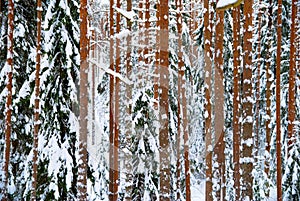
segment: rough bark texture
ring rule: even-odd
[[[157,22],[156,25],[156,44],[155,57],[155,61],[154,84],[154,98],[156,102],[154,104],[154,109],[157,110],[158,110],[158,96],[159,98],[158,91],[158,74],[160,54],[160,46],[159,48],[160,35],[159,31],[160,27],[160,20],[159,22],[160,16],[160,6],[157,6],[156,13]],[[159,0],[157,0],[157,5],[159,2]]]
[[[115,79],[115,95],[114,102],[115,106],[114,113],[115,111],[114,122],[114,151],[114,161],[113,159],[114,167],[113,190],[114,195],[113,196],[113,200],[115,201],[118,199],[118,195],[119,165],[119,127],[120,107],[119,109],[120,101],[120,80],[117,76]],[[116,37],[116,48],[115,69],[116,73],[120,73],[120,54],[121,56],[120,48],[120,39]],[[117,12],[116,17],[116,33],[120,33],[121,29],[120,20],[121,22],[121,16],[119,12]],[[120,0],[117,0],[116,5],[117,9],[121,7]]]
[[[160,111],[159,118],[160,123],[159,138],[159,143],[160,165],[160,195],[159,199],[162,201],[170,201],[170,154],[169,132],[169,121],[168,117],[169,111],[168,95],[169,87],[169,68],[168,70],[169,62],[169,53],[168,49],[169,45],[168,41],[169,39],[169,32],[168,28],[169,22],[169,13],[168,0],[160,0],[160,13],[159,17],[160,29],[160,62],[159,71],[160,75],[159,86],[159,113]]]
[[[240,59],[240,54],[239,49],[240,41],[239,37],[240,37],[239,31],[240,25],[240,7],[237,7],[233,9],[233,19],[235,19],[233,25],[233,61],[234,65],[233,76],[234,80],[233,81],[233,155],[234,171],[233,175],[234,175],[235,200],[240,200],[240,171],[239,173],[240,167],[240,135],[239,112],[239,107],[240,103],[239,98],[239,75]]]
[[[271,3],[272,5],[272,0],[270,0],[269,4],[268,15],[268,30],[269,30],[267,34],[267,46],[268,51],[266,57],[267,62],[266,63],[266,112],[268,117],[269,117],[266,121],[266,148],[266,152],[268,153],[266,157],[265,167],[265,171],[267,178],[269,178],[270,166],[270,159],[269,155],[271,147],[271,130],[270,126],[271,118],[271,80],[270,80],[272,72],[270,69],[271,61],[270,62],[271,54],[270,48],[271,44],[271,39],[272,17],[272,8]],[[267,190],[267,197],[269,193],[269,190]]]
[[[42,7],[41,0],[37,0],[37,38],[36,59],[36,65],[35,86],[35,96],[34,127],[34,133],[33,154],[33,172],[32,191],[31,200],[35,200],[37,199],[36,194],[37,182],[38,176],[37,178],[37,173],[38,147],[38,143],[39,123],[39,117],[40,111],[39,113],[40,103],[39,99],[40,89],[40,71],[41,51],[40,53],[41,45],[41,31],[42,11]]]
[[[256,92],[255,113],[255,129],[256,127],[255,134],[255,162],[257,162],[258,155],[260,143],[260,138],[261,140],[259,133],[260,133],[260,129],[261,115],[259,111],[260,111],[260,101],[261,103],[260,95],[260,91],[261,67],[261,32],[262,16],[261,1],[259,0],[258,3],[258,25],[257,32],[258,35],[256,43],[257,43],[257,48],[256,67],[257,69],[256,74]]]
[[[204,48],[205,70],[205,97],[206,101],[205,106],[205,135],[206,149],[205,147],[206,152],[205,157],[206,155],[206,201],[213,201],[212,192],[212,147],[211,124],[211,104],[210,100],[211,96],[211,67],[212,63],[211,59],[212,55],[211,50],[211,46],[212,36],[210,24],[210,15],[209,0],[204,0],[204,8],[206,11],[204,14]]]
[[[278,7],[277,20],[278,18],[277,27],[277,48],[276,69],[276,145],[277,165],[277,200],[280,201],[282,200],[282,182],[281,157],[281,108],[280,104],[281,102],[280,87],[281,80],[280,82],[281,64],[281,50],[282,30],[282,0],[278,0]]]
[[[181,14],[181,0],[175,1],[177,13],[176,14],[177,25],[178,35],[178,83],[177,87],[178,91],[177,104],[177,117],[178,121],[177,126],[177,154],[176,175],[177,179],[176,184],[177,189],[176,196],[176,200],[180,200],[181,196],[180,191],[181,193],[181,185],[180,187],[181,179],[181,169],[182,171],[181,162],[181,142],[182,132],[181,128],[182,118],[181,110],[182,106],[181,98],[182,77],[184,72],[182,69],[184,65],[183,61],[181,48],[182,48],[182,40],[181,36],[182,32],[182,28],[181,19],[182,21]]]
[[[115,155],[114,136],[114,131],[115,122],[114,124],[115,118],[114,120],[115,115],[114,106],[115,80],[113,75],[110,75],[110,90],[109,111],[109,128],[110,134],[109,141],[110,139],[109,158],[109,200],[111,201],[115,201],[117,200],[117,196],[115,190],[115,171],[116,169],[114,159]],[[114,71],[114,42],[113,38],[114,32],[114,12],[113,8],[114,4],[114,0],[110,0],[110,14],[109,18],[110,22],[109,26],[110,44],[110,57],[109,55],[110,61],[110,70]]]
[[[242,147],[241,157],[241,161],[240,161],[242,173],[241,175],[242,179],[241,187],[241,198],[242,200],[246,199],[253,200],[253,189],[252,191],[253,183],[253,177],[252,173],[253,167],[253,138],[252,133],[253,129],[252,98],[252,41],[252,15],[253,11],[252,4],[252,0],[244,1],[244,22],[243,51],[244,54],[243,59],[244,60],[243,67],[243,87],[242,94],[243,92],[242,101],[242,120],[243,118],[242,127],[242,139],[241,143]]]
[[[126,146],[128,150],[129,151],[125,153],[125,158],[126,162],[125,164],[126,172],[125,201],[131,201],[132,199],[132,192],[133,188],[132,184],[133,180],[133,174],[132,170],[133,166],[132,161],[132,152],[131,154],[132,140],[131,138],[132,134],[132,125],[131,121],[132,117],[132,102],[131,104],[132,96],[132,90],[130,85],[126,85],[126,101],[127,99],[126,112],[127,116],[125,120],[126,122]],[[129,36],[128,34],[126,43],[127,43],[126,65],[126,73],[128,78],[130,79],[131,77],[132,72],[131,57],[131,41],[132,39],[130,34]],[[132,9],[132,0],[127,0],[127,10],[129,13]],[[127,28],[130,32],[131,30],[132,24],[130,20],[128,18],[127,20]]]
[[[6,108],[5,115],[6,113],[5,126],[5,151],[4,172],[4,188],[3,190],[4,200],[8,199],[7,189],[9,177],[10,152],[11,142],[12,124],[11,126],[12,104],[12,87],[13,65],[13,46],[14,40],[13,42],[14,22],[14,4],[13,0],[9,0],[8,3],[8,30],[7,35],[8,33],[7,46],[7,61],[6,65],[8,65],[7,80],[6,88],[7,88]]]
[[[292,0],[292,13],[291,18],[292,22],[291,27],[290,50],[290,58],[289,79],[289,91],[288,112],[288,155],[291,156],[291,151],[293,147],[296,142],[295,130],[294,129],[295,113],[296,109],[295,100],[295,91],[296,71],[296,23],[297,5],[296,7],[297,0]]]
[[[78,191],[78,200],[87,200],[87,135],[88,131],[87,127],[88,103],[88,90],[87,92],[88,84],[88,49],[87,26],[88,22],[87,15],[87,0],[81,0],[80,9],[80,17],[81,21],[80,26],[80,113],[79,148],[79,153],[80,161],[78,164],[78,185],[77,183]]]
[[[216,175],[216,181],[219,187],[216,191],[216,198],[214,199],[220,200],[224,200],[225,198],[225,156],[224,127],[224,93],[223,76],[224,78],[223,71],[223,49],[224,27],[224,11],[216,11],[216,29],[217,30],[215,37],[215,65],[214,82],[215,104],[214,108],[215,112],[214,120],[215,126],[215,145],[214,150],[216,157],[216,162],[220,165],[215,169]]]

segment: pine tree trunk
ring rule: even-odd
[[[281,50],[282,28],[282,0],[278,0],[278,7],[277,20],[278,18],[277,27],[277,48],[276,69],[276,145],[277,165],[277,200],[280,201],[282,200],[282,179],[281,160],[281,112],[281,108],[280,104],[281,100],[280,90],[280,86],[281,80],[280,82],[281,66]]]
[[[181,14],[181,0],[177,0],[179,1],[175,1],[177,13],[176,14],[177,25],[178,35],[178,83],[177,87],[178,91],[177,106],[177,122],[178,120],[177,127],[177,151],[176,178],[176,186],[177,190],[176,195],[177,200],[180,200],[181,193],[181,186],[180,188],[181,180],[181,169],[182,171],[181,164],[181,142],[182,132],[181,130],[182,116],[181,112],[182,108],[181,95],[182,81],[182,77],[184,72],[182,69],[184,65],[182,59],[182,50],[181,52],[182,45],[182,41],[181,36],[182,32],[182,28],[181,19],[182,21]]]
[[[159,119],[160,123],[159,138],[159,143],[160,165],[160,201],[170,201],[170,154],[169,132],[169,120],[168,116],[169,112],[168,94],[169,88],[169,68],[168,70],[169,62],[169,50],[168,52],[169,44],[169,32],[168,28],[169,22],[169,13],[168,0],[161,0],[160,3],[159,19],[160,27],[160,42],[159,40],[160,48],[160,62],[159,71],[160,75],[159,86]]]
[[[253,178],[252,174],[253,166],[253,137],[252,135],[253,127],[252,100],[251,102],[252,96],[252,42],[251,44],[252,36],[252,16],[253,10],[252,5],[252,1],[244,1],[244,19],[245,17],[244,26],[244,33],[243,40],[244,48],[243,55],[244,53],[243,78],[243,94],[242,107],[243,111],[242,116],[243,120],[242,125],[242,144],[241,161],[240,161],[242,173],[242,179],[243,179],[241,191],[242,199],[246,199],[253,200],[253,192],[252,188],[253,184]]]
[[[114,163],[114,178],[113,182],[114,186],[113,188],[114,196],[113,200],[116,201],[118,200],[118,190],[119,170],[119,165],[118,167],[119,161],[119,128],[120,110],[119,106],[120,104],[120,80],[117,76],[115,79],[115,99],[114,104],[115,102],[115,107],[114,112],[115,110],[114,123]],[[120,39],[116,38],[116,65],[116,73],[120,73],[120,61],[121,57],[120,46]],[[121,17],[120,12],[117,12],[116,19],[116,33],[120,33],[121,29],[120,20],[121,22]],[[121,8],[120,0],[117,0],[116,5],[117,8]]]
[[[88,107],[88,93],[87,89],[88,83],[88,49],[87,26],[88,22],[87,15],[87,0],[81,0],[80,9],[80,17],[81,21],[80,26],[80,113],[79,148],[79,153],[80,161],[78,164],[78,185],[77,183],[78,191],[78,200],[87,200],[87,135],[88,131],[87,127],[88,121],[87,123]]]
[[[7,191],[9,176],[10,152],[11,142],[12,124],[11,126],[12,106],[12,88],[13,66],[13,46],[14,40],[13,42],[14,22],[14,4],[13,0],[8,0],[8,26],[7,37],[8,35],[7,42],[7,59],[6,64],[8,67],[7,78],[7,82],[6,86],[7,90],[6,106],[5,133],[5,151],[4,172],[4,188],[3,190],[4,200],[8,200],[8,193]]]
[[[115,186],[115,171],[116,169],[114,156],[115,158],[115,151],[116,147],[114,145],[114,134],[115,128],[114,130],[115,124],[115,109],[114,105],[115,99],[114,100],[115,88],[115,80],[113,75],[110,75],[110,88],[109,109],[109,128],[110,134],[109,141],[110,139],[109,154],[109,200],[112,201],[116,201]],[[113,37],[114,33],[114,12],[113,8],[114,4],[114,0],[110,0],[110,17],[109,15],[110,21],[109,27],[110,43],[110,48],[109,52],[110,62],[110,70],[114,71],[114,41]]]
[[[41,51],[40,53],[41,45],[41,31],[42,11],[42,5],[41,0],[37,0],[37,34],[36,65],[35,86],[35,104],[34,125],[34,133],[33,154],[33,172],[32,191],[31,200],[35,200],[37,199],[36,195],[37,183],[37,173],[38,147],[38,143],[39,123],[39,119],[40,111],[39,113],[40,104],[39,100],[40,88],[40,71]]]
[[[125,120],[126,122],[126,148],[128,149],[126,153],[125,154],[126,163],[125,164],[126,172],[125,201],[131,201],[132,199],[132,194],[133,188],[132,184],[133,180],[133,174],[132,170],[133,166],[132,161],[132,139],[131,141],[132,135],[132,121],[131,123],[132,115],[132,90],[130,85],[126,85],[126,100],[128,105],[126,105],[126,113],[127,115]],[[128,34],[126,43],[127,43],[126,65],[126,72],[128,79],[131,79],[132,70],[131,59],[131,41],[132,39],[130,34],[129,36]],[[132,0],[127,0],[127,10],[129,13],[132,9]],[[130,32],[131,31],[132,25],[131,21],[127,18],[127,28]]]
[[[206,154],[205,153],[206,159],[206,201],[213,201],[212,192],[212,147],[211,124],[211,71],[211,67],[212,63],[211,59],[212,55],[211,48],[212,36],[210,22],[210,7],[209,0],[204,0],[204,9],[206,10],[204,14],[204,48],[205,70],[205,97],[206,101],[205,106],[205,136],[206,148],[205,146]]]
[[[296,23],[297,5],[297,0],[292,0],[292,9],[291,22],[292,20],[291,28],[290,49],[290,59],[289,78],[289,82],[288,113],[288,153],[289,157],[290,157],[292,153],[291,152],[295,143],[296,143],[296,139],[294,127],[296,106],[295,103],[295,91],[296,71]]]
[[[160,49],[159,40],[160,42],[160,33],[159,31],[160,27],[160,23],[159,19],[160,15],[160,11],[159,0],[157,0],[156,3],[157,6],[156,11],[156,16],[157,20],[156,27],[156,46],[155,55],[155,59],[154,80],[154,100],[156,101],[154,104],[154,109],[157,110],[158,110],[158,96],[159,98],[158,89],[158,78],[159,74],[158,69],[159,69]]]
[[[268,18],[268,30],[269,30],[267,34],[267,42],[266,69],[266,112],[267,116],[265,128],[266,128],[266,149],[267,155],[265,161],[265,171],[267,178],[269,178],[270,166],[270,158],[269,156],[271,148],[271,130],[270,126],[271,118],[271,77],[272,71],[270,70],[271,62],[270,60],[271,56],[271,51],[270,51],[272,36],[271,37],[272,21],[272,0],[269,1]],[[269,189],[266,189],[266,195],[268,198],[269,194]]]
[[[234,179],[235,199],[236,201],[240,200],[240,172],[239,174],[240,168],[240,134],[239,111],[239,107],[240,103],[239,98],[239,77],[240,79],[239,72],[240,62],[239,58],[240,53],[239,49],[240,41],[239,37],[240,37],[239,33],[240,25],[240,5],[239,7],[233,8],[233,17],[234,21],[233,26],[233,61],[234,65],[233,76],[234,80],[233,81],[233,158],[234,170],[233,174]]]
[[[215,146],[214,151],[216,155],[216,162],[220,165],[215,169],[217,177],[215,178],[217,182],[219,187],[216,191],[216,198],[214,199],[221,200],[225,200],[225,172],[223,172],[225,169],[225,158],[224,125],[224,93],[223,76],[224,78],[223,71],[223,49],[224,27],[224,11],[216,11],[216,30],[217,30],[215,38],[216,43],[215,44],[215,65],[214,82],[215,104],[214,108],[215,112],[214,118],[215,126]]]
[[[258,27],[257,29],[258,35],[256,43],[257,43],[257,53],[256,66],[257,70],[256,75],[256,93],[255,112],[255,124],[256,128],[255,135],[255,153],[254,157],[255,159],[255,163],[257,162],[258,154],[259,154],[260,140],[260,119],[261,121],[260,114],[260,92],[261,66],[261,33],[262,15],[261,4],[261,0],[259,0],[258,3]]]

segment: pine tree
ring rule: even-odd
[[[225,199],[225,195],[226,191],[225,186],[225,159],[224,124],[224,86],[223,82],[224,78],[223,71],[223,49],[224,27],[224,11],[217,11],[216,16],[216,30],[218,30],[215,37],[216,43],[215,41],[214,62],[215,66],[214,79],[214,88],[215,98],[214,113],[215,139],[215,143],[214,152],[216,156],[216,162],[220,165],[216,168],[214,177],[215,177],[217,185],[216,194],[216,199],[221,200]]]
[[[168,50],[169,46],[169,33],[168,29],[169,21],[169,9],[168,0],[161,0],[160,3],[159,16],[160,38],[159,44],[160,46],[160,57],[159,74],[160,74],[158,86],[159,90],[159,120],[160,124],[159,137],[159,146],[160,168],[160,200],[164,200],[166,201],[170,200],[170,159],[169,152],[170,148],[169,135],[169,124],[168,120],[169,108],[168,100],[169,82],[169,75],[168,71],[169,65],[169,54]]]
[[[289,79],[289,85],[288,116],[288,151],[289,149],[288,156],[292,155],[291,154],[291,150],[292,150],[295,143],[295,132],[294,128],[295,114],[296,109],[295,104],[295,95],[296,65],[296,26],[297,2],[298,1],[294,0],[292,2],[292,12],[291,19],[292,23],[291,26],[290,47],[290,58]]]
[[[239,37],[240,37],[239,31],[240,17],[240,7],[237,7],[233,9],[233,19],[235,19],[233,25],[233,62],[234,66],[233,75],[234,80],[233,81],[233,136],[233,154],[234,174],[233,173],[234,178],[235,199],[238,200],[240,199],[240,172],[239,174],[240,166],[240,126],[239,119],[240,115],[239,106],[240,105],[239,96],[240,96],[239,91],[240,86],[239,85],[239,70],[240,63],[239,59],[240,57],[240,53],[239,49],[240,41]]]
[[[132,193],[133,189],[132,182],[133,173],[132,154],[132,141],[131,137],[132,133],[132,122],[131,124],[132,118],[132,90],[130,85],[126,85],[126,102],[127,100],[126,108],[126,112],[127,114],[125,122],[126,128],[126,149],[128,149],[129,150],[125,153],[126,163],[125,167],[126,169],[126,181],[125,192],[125,196],[124,196],[126,201],[130,201],[132,198]],[[127,48],[126,59],[126,74],[129,79],[132,77],[131,50],[132,52],[131,45],[132,36],[128,34],[126,44]],[[127,0],[127,10],[128,12],[132,11],[132,0]],[[130,32],[132,29],[132,23],[129,18],[128,20],[127,18],[127,28]]]
[[[206,199],[207,201],[211,201],[212,199],[212,148],[211,125],[211,104],[210,100],[211,86],[211,66],[212,64],[211,59],[212,55],[211,48],[211,42],[212,34],[211,36],[210,17],[210,7],[209,0],[205,0],[204,3],[204,8],[206,11],[204,14],[204,62],[205,68],[204,66],[205,76],[205,111],[205,129],[206,155],[205,153],[206,159]]]
[[[42,12],[42,7],[41,0],[37,0],[37,38],[36,59],[36,65],[35,86],[35,101],[34,128],[34,133],[33,154],[33,174],[32,189],[32,193],[31,200],[35,200],[37,199],[36,194],[37,184],[38,176],[37,178],[37,174],[38,146],[38,139],[39,127],[40,103],[39,97],[40,95],[40,72],[41,52],[41,32]]]
[[[80,26],[80,93],[80,121],[79,150],[79,154],[80,160],[78,168],[78,185],[77,183],[78,191],[78,197],[81,201],[87,199],[87,161],[88,163],[87,156],[87,140],[88,130],[87,128],[88,124],[87,120],[88,112],[88,93],[87,89],[88,83],[88,45],[89,47],[87,35],[88,28],[87,25],[88,25],[87,12],[87,0],[80,0],[80,17],[81,21]]]
[[[280,90],[281,76],[281,50],[282,30],[281,28],[282,24],[282,0],[278,0],[277,23],[277,42],[276,73],[276,147],[277,167],[277,193],[278,201],[282,201],[282,183],[281,179],[282,175],[281,164],[281,110],[281,104],[280,106],[281,101],[281,97],[280,93],[281,89]]]
[[[115,76],[111,75],[110,76],[109,83],[110,81],[109,88],[110,93],[109,100],[109,130],[110,132],[109,137],[110,141],[109,156],[109,200],[114,201],[112,200],[117,200],[116,198],[116,194],[114,186],[117,185],[113,182],[115,181],[114,176],[115,178],[115,167],[114,158],[115,154],[114,153],[115,149],[114,144],[114,125],[115,127],[114,118],[114,100],[115,102],[114,95],[115,85],[114,81],[114,77]],[[109,60],[110,70],[114,71],[114,47],[113,49],[114,43],[113,37],[114,33],[114,13],[113,9],[114,1],[110,0],[109,15],[109,29],[110,43],[109,56]]]
[[[45,15],[43,23],[42,38],[42,50],[40,84],[40,105],[41,103],[40,118],[41,123],[39,135],[38,172],[37,197],[44,199],[49,199],[53,200],[62,199],[74,199],[77,195],[77,190],[76,186],[78,177],[78,159],[77,144],[78,140],[76,134],[79,131],[77,114],[78,108],[77,101],[77,85],[76,81],[79,77],[79,30],[79,5],[77,1],[65,1],[49,1],[44,4]]]
[[[253,192],[252,188],[253,184],[253,178],[252,174],[253,166],[253,138],[252,133],[253,129],[252,98],[252,45],[251,41],[252,37],[252,14],[253,10],[252,5],[252,1],[245,1],[244,8],[244,15],[245,19],[244,23],[243,44],[243,73],[242,94],[242,111],[243,109],[242,117],[243,121],[242,124],[242,128],[241,143],[242,147],[241,158],[241,168],[242,172],[241,176],[242,180],[241,185],[241,198],[244,199],[253,200]]]
[[[11,121],[12,113],[12,89],[13,65],[13,61],[14,51],[13,47],[14,39],[13,41],[14,27],[14,4],[13,0],[9,0],[8,3],[8,26],[7,37],[8,35],[7,44],[7,59],[6,63],[7,69],[7,81],[6,85],[7,91],[6,104],[5,115],[6,113],[5,120],[5,152],[4,173],[4,183],[3,190],[2,192],[4,197],[3,198],[4,200],[8,200],[8,192],[9,172],[10,156],[11,148],[12,120]]]

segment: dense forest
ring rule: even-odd
[[[300,0],[86,0],[0,0],[0,112],[0,186],[0,200],[92,200],[177,201],[226,200],[230,201],[271,200],[300,201]]]

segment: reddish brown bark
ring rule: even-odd
[[[115,79],[115,96],[114,101],[115,105],[114,113],[115,111],[114,122],[114,151],[114,159],[113,161],[114,165],[113,190],[113,200],[116,201],[118,200],[118,189],[119,169],[118,165],[119,155],[119,119],[120,113],[119,109],[120,101],[120,80],[117,76]],[[120,40],[118,37],[116,40],[116,54],[115,69],[116,73],[120,73]],[[116,33],[120,33],[121,27],[120,23],[121,17],[120,13],[118,12],[117,11],[116,20]],[[121,8],[120,0],[117,0],[116,4],[117,8]]]
[[[4,172],[4,188],[3,190],[4,200],[6,200],[8,195],[7,194],[7,189],[9,177],[9,169],[10,157],[11,137],[12,127],[11,123],[12,109],[12,88],[13,66],[13,46],[14,18],[14,5],[13,0],[8,0],[8,26],[7,53],[7,64],[9,69],[7,73],[8,80],[6,85],[7,91],[6,105],[5,128],[5,151]]]
[[[205,106],[205,135],[206,149],[205,147],[206,153],[206,201],[211,201],[213,200],[212,193],[212,147],[211,124],[211,104],[210,100],[211,96],[211,67],[212,63],[211,58],[212,57],[211,48],[212,37],[210,21],[210,9],[209,0],[204,0],[204,8],[206,11],[204,14],[204,48],[205,70],[205,97],[206,101]]]
[[[281,66],[281,50],[282,30],[282,0],[278,0],[277,27],[277,48],[276,69],[276,145],[277,165],[277,200],[280,201],[282,200],[282,179],[281,158],[281,111],[280,104],[281,100],[280,95],[280,87],[281,80],[280,82]]]
[[[129,151],[125,153],[126,161],[125,166],[126,170],[126,174],[125,199],[127,201],[131,201],[132,199],[132,195],[133,185],[132,187],[133,176],[132,167],[133,169],[131,149],[132,145],[132,121],[131,123],[132,115],[132,106],[131,102],[132,98],[132,90],[130,85],[126,85],[126,101],[127,99],[126,111],[127,115],[125,120],[126,122],[126,146]],[[128,78],[130,79],[131,77],[132,72],[131,57],[131,39],[132,41],[131,35],[128,35],[127,38],[126,45],[127,43],[126,65],[126,73]],[[127,0],[127,11],[131,12],[132,8],[132,2],[131,0]],[[131,21],[127,18],[127,28],[130,32],[131,31],[132,25]]]
[[[168,0],[161,0],[160,3],[159,21],[160,25],[160,61],[159,72],[160,76],[159,85],[159,119],[160,123],[159,138],[159,144],[160,166],[160,195],[159,199],[162,201],[170,201],[170,158],[169,151],[170,147],[169,138],[169,121],[168,117],[169,111],[168,97],[169,85],[169,68],[168,70],[169,62],[169,50],[168,52],[169,44],[168,42],[169,38],[169,32],[168,28],[169,22],[169,9]]]
[[[252,36],[252,14],[253,10],[252,5],[252,1],[244,1],[244,20],[243,53],[244,53],[243,58],[244,62],[243,69],[243,78],[242,99],[243,97],[242,105],[243,111],[242,115],[243,119],[242,126],[242,139],[241,143],[242,147],[241,158],[241,168],[242,172],[241,176],[243,179],[241,191],[241,198],[242,200],[246,199],[253,200],[253,177],[252,173],[253,167],[253,138],[252,134],[253,128],[253,124],[252,117],[253,119],[252,108],[252,100],[251,102],[252,94],[252,42],[251,44]]]
[[[176,183],[177,191],[177,200],[180,200],[180,194],[181,190],[180,185],[181,181],[180,178],[182,168],[181,167],[181,135],[182,137],[181,124],[182,120],[181,107],[182,104],[181,99],[182,75],[184,73],[182,69],[184,65],[182,59],[182,50],[181,52],[182,44],[181,36],[182,32],[182,28],[181,19],[182,21],[181,14],[181,0],[175,1],[177,13],[176,14],[177,23],[178,37],[178,83],[177,87],[178,89],[177,108],[178,106],[177,113],[177,117],[178,121],[177,128],[177,161],[176,168],[177,170],[176,175],[177,179]]]
[[[156,42],[155,59],[155,68],[154,77],[154,98],[156,102],[154,103],[154,107],[156,111],[158,108],[158,96],[159,98],[158,89],[158,71],[159,67],[160,49],[159,45],[160,37],[159,29],[160,27],[160,20],[159,22],[160,14],[160,7],[161,6],[157,6],[156,12],[157,23],[156,24]],[[160,0],[157,0],[157,5],[158,5],[159,1]]]
[[[296,106],[295,103],[295,91],[296,71],[296,23],[297,5],[296,7],[297,2],[296,0],[292,0],[292,9],[291,22],[292,20],[291,28],[290,49],[290,59],[289,78],[289,82],[288,113],[288,155],[291,156],[291,152],[294,145],[296,141],[294,126]]]
[[[110,139],[109,158],[109,162],[110,166],[109,173],[109,200],[111,201],[115,201],[117,200],[117,196],[115,192],[115,170],[116,170],[114,157],[115,157],[114,135],[114,131],[115,122],[114,124],[115,118],[114,120],[115,115],[114,104],[115,99],[114,98],[115,84],[115,80],[113,75],[110,75],[110,87],[109,114],[109,128],[110,134],[109,141]],[[109,55],[110,61],[110,70],[114,71],[114,42],[113,38],[114,32],[114,14],[113,12],[114,0],[110,0],[110,6],[109,21],[109,25],[110,47]]]
[[[270,126],[271,118],[271,77],[272,71],[270,70],[271,60],[270,62],[271,54],[270,49],[271,43],[271,39],[272,19],[272,8],[271,3],[272,5],[272,0],[269,1],[268,18],[268,30],[269,30],[267,34],[267,45],[268,49],[266,57],[266,84],[266,113],[268,117],[268,119],[266,119],[266,146],[266,152],[268,153],[267,157],[265,161],[265,172],[267,176],[268,177],[269,177],[270,165],[270,159],[269,155],[271,147],[271,130]],[[266,192],[266,196],[270,195],[269,194],[269,189],[267,189]]]
[[[88,81],[88,60],[87,62],[88,56],[88,49],[87,26],[88,22],[87,13],[87,0],[81,0],[80,9],[80,17],[81,21],[80,26],[80,123],[79,146],[79,152],[80,162],[78,165],[78,185],[77,183],[78,191],[78,200],[87,200],[87,135],[88,131],[87,127],[88,103],[88,93],[87,89]]]
[[[260,129],[260,105],[260,79],[261,69],[260,71],[261,65],[261,34],[262,12],[260,4],[261,6],[261,1],[259,0],[258,3],[258,26],[257,24],[258,28],[257,29],[258,35],[256,43],[257,43],[257,53],[256,66],[257,70],[256,75],[256,94],[255,113],[255,123],[256,129],[255,134],[256,132],[255,141],[255,161],[257,161],[257,158],[259,150],[260,137],[259,133]]]
[[[217,182],[219,187],[216,191],[216,199],[221,200],[225,199],[225,171],[225,158],[224,126],[224,96],[223,73],[223,49],[224,27],[224,11],[216,11],[216,29],[217,30],[215,37],[215,72],[214,76],[215,102],[214,110],[215,110],[214,122],[215,126],[215,146],[214,150],[216,157],[216,161],[219,165],[215,170],[217,177],[215,178]]]
[[[240,25],[240,7],[235,7],[237,8],[233,8],[233,19],[235,19],[233,25],[233,61],[234,65],[233,76],[234,77],[233,84],[233,148],[234,178],[235,200],[240,200],[240,172],[239,174],[240,166],[240,134],[239,111],[239,107],[240,103],[239,98],[239,80],[240,54],[239,49],[240,41],[239,37],[240,37],[239,33]]]
[[[39,119],[40,111],[39,113],[40,103],[39,99],[40,89],[40,67],[41,55],[40,51],[41,47],[41,31],[42,11],[42,7],[41,0],[37,0],[37,34],[36,65],[35,86],[35,104],[34,125],[34,133],[33,154],[33,172],[32,191],[31,200],[35,200],[37,199],[36,195],[37,183],[37,173],[38,147],[38,143],[39,123]]]

